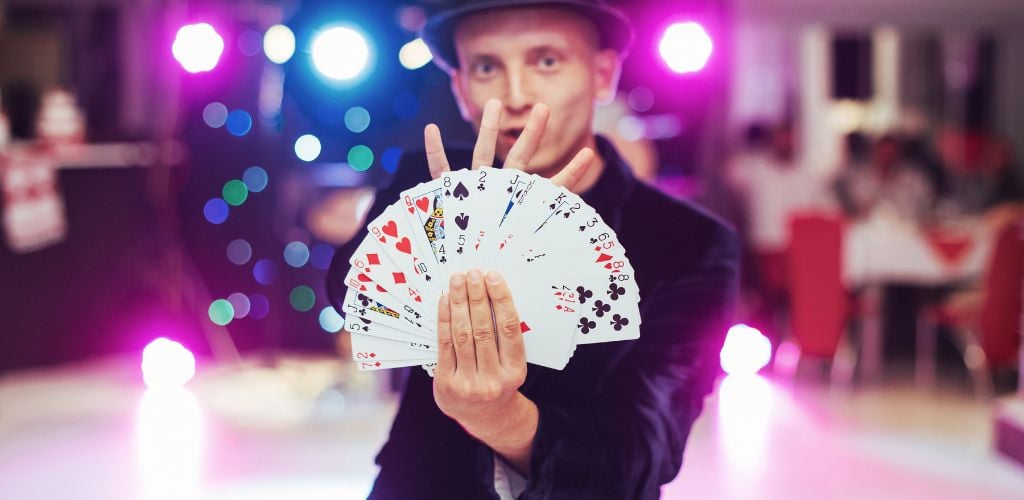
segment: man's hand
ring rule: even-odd
[[[503,165],[506,168],[521,170],[525,169],[539,145],[544,132],[549,115],[549,109],[543,104],[537,104],[532,109],[524,129],[510,150]],[[471,168],[476,169],[482,166],[492,166],[494,162],[495,146],[497,141],[502,113],[502,102],[496,99],[490,99],[486,104],[484,109],[477,141],[475,145]],[[439,128],[432,123],[425,126],[424,135],[426,155],[431,176],[435,179],[449,171],[450,167],[444,149]],[[580,180],[587,171],[595,159],[595,153],[589,148],[583,148],[574,157],[558,174],[551,178],[552,183],[571,190]]]

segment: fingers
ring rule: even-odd
[[[439,300],[437,317],[438,319],[437,328],[438,340],[437,344],[438,350],[438,364],[435,370],[435,377],[449,377],[453,376],[457,366],[457,363],[452,334],[451,325],[451,314],[448,294],[443,294]]]
[[[474,374],[477,370],[476,357],[465,274],[453,274],[450,280],[449,289],[450,316],[452,338],[456,360],[456,371]]]
[[[526,167],[539,145],[545,130],[550,113],[549,108],[545,105],[538,102],[532,109],[524,129],[510,150],[503,167],[522,170]]]
[[[445,173],[450,171],[450,167],[445,152],[439,128],[435,124],[431,123],[426,126],[424,130],[424,140],[428,166],[432,179],[436,179]]]
[[[500,363],[508,370],[515,370],[525,365],[525,350],[519,318],[513,301],[511,292],[506,282],[499,272],[491,271],[486,275],[486,289],[492,305],[499,346]]]
[[[594,152],[589,148],[582,148],[576,155],[567,166],[563,168],[560,172],[551,178],[552,183],[570,190],[575,186],[591,166],[595,158]]]
[[[500,101],[496,99],[490,99],[486,103],[484,108],[477,140],[475,145],[471,167],[473,169],[477,169],[483,166],[493,166],[494,162],[495,147],[497,140],[502,112],[502,105]]]
[[[469,309],[478,370],[482,373],[497,373],[500,368],[497,340],[495,336],[490,302],[484,282],[483,273],[474,269],[467,272],[467,285]]]

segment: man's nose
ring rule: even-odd
[[[521,69],[516,68],[508,71],[507,93],[504,103],[507,111],[516,114],[527,112],[532,108],[535,98],[531,83],[528,80],[528,75]]]

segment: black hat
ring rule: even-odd
[[[437,64],[445,69],[458,68],[458,63],[454,40],[454,32],[459,22],[470,15],[488,10],[511,7],[538,6],[559,6],[568,8],[590,19],[596,25],[602,48],[614,48],[624,57],[632,43],[633,35],[632,24],[622,12],[607,5],[601,0],[463,0],[452,2],[456,5],[439,12],[429,18],[421,30],[420,36],[429,47]]]

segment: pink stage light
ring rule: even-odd
[[[704,68],[711,55],[713,48],[713,42],[704,28],[698,23],[690,21],[688,22],[674,23],[667,28],[661,38],[658,48],[660,55],[672,71],[682,74],[697,72]]]
[[[191,73],[196,73],[210,71],[216,67],[224,49],[224,40],[209,23],[199,23],[184,26],[179,29],[172,46],[172,53],[185,70]]]
[[[144,348],[141,366],[144,381],[147,387],[154,388],[179,388],[192,379],[195,373],[195,359],[193,354],[180,343],[161,337],[151,342]]]
[[[755,374],[767,365],[771,358],[772,347],[770,341],[759,330],[740,323],[730,328],[720,354],[721,366],[726,373],[735,375],[750,374]]]

